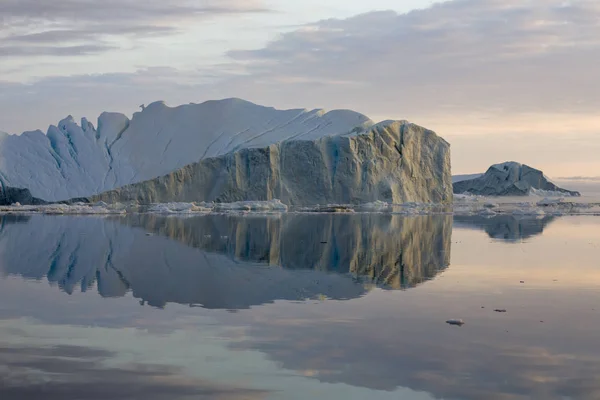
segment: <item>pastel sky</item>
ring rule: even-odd
[[[348,108],[363,112],[375,120],[406,119],[437,131],[452,144],[454,174],[484,171],[492,163],[513,160],[541,168],[551,177],[600,176],[600,3],[596,0],[369,0],[102,0],[0,0],[0,129],[12,133],[45,128],[69,114],[94,120],[103,111],[116,111],[131,115],[140,105],[159,100],[175,105],[234,96],[277,108]]]

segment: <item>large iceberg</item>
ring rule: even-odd
[[[48,128],[47,134],[37,131],[14,135],[0,135],[0,183],[2,187],[28,189],[32,198],[50,201],[85,198],[118,188],[127,187],[96,197],[112,201],[128,199],[144,202],[269,200],[280,198],[287,204],[343,203],[381,200],[397,202],[450,202],[452,198],[449,144],[434,133],[404,121],[388,121],[376,124],[364,115],[348,110],[278,110],[237,99],[227,99],[171,108],[160,102],[153,103],[134,114],[131,120],[122,114],[104,113],[99,117],[97,129],[84,118],[79,126],[71,116]]]
[[[202,201],[233,202],[244,200],[265,200],[280,199],[284,204],[295,205],[346,203],[358,204],[380,200],[392,203],[418,202],[427,203],[447,203],[452,201],[449,150],[448,144],[431,131],[405,122],[391,122],[375,126],[362,134],[329,136],[313,140],[294,140],[276,143],[264,148],[251,148],[200,161],[155,179],[119,188],[93,197],[91,201],[119,202],[136,201],[141,203]]]

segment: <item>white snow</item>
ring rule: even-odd
[[[40,131],[27,132],[20,135],[0,135],[0,185],[29,189],[34,196],[51,202],[87,196],[125,185],[158,177],[205,158],[218,156],[244,148],[264,147],[285,140],[310,140],[333,135],[354,135],[372,126],[373,122],[362,114],[347,110],[324,111],[320,110],[278,110],[237,99],[227,99],[170,108],[162,102],[151,103],[142,111],[134,114],[131,120],[122,114],[104,113],[99,117],[97,130],[84,118],[79,125],[69,116],[47,130],[47,135]]]

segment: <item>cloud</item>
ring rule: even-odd
[[[114,46],[109,46],[106,42],[124,37],[135,38],[161,36],[177,33],[182,25],[191,22],[220,16],[267,11],[258,0],[245,1],[239,0],[224,0],[180,1],[176,3],[156,0],[106,0],[102,1],[82,0],[58,0],[50,2],[40,2],[36,0],[5,0],[0,3],[0,39],[4,45],[0,47],[0,58],[28,55],[72,56],[91,54],[85,49],[94,48],[94,52],[111,50]]]
[[[535,335],[517,334],[520,339],[508,339],[502,324],[492,321],[470,325],[471,332],[447,329],[443,322],[443,317],[436,314],[418,315],[423,309],[436,306],[432,304],[415,306],[406,297],[402,307],[388,306],[386,301],[372,302],[373,312],[356,304],[345,303],[329,310],[328,317],[320,317],[317,312],[304,311],[301,318],[281,314],[265,316],[245,325],[244,339],[231,345],[236,350],[258,349],[283,368],[301,373],[325,383],[344,383],[352,386],[392,392],[400,387],[431,393],[435,398],[472,400],[487,399],[495,400],[537,398],[599,398],[600,384],[595,378],[600,371],[597,355],[586,355],[587,346],[591,346],[593,339],[590,335],[580,336],[577,347],[563,347],[559,335],[548,337],[542,346],[530,346]],[[507,331],[520,331],[511,324]],[[362,317],[356,318],[358,308]]]
[[[557,180],[568,181],[579,181],[596,182],[600,182],[600,177],[591,177],[579,176],[575,176],[573,177],[562,177],[556,178]]]
[[[595,78],[600,57],[600,3],[591,1],[533,0],[528,2],[496,0],[456,0],[406,14],[391,12],[375,12],[341,20],[336,19],[321,21],[286,34],[261,49],[250,51],[233,51],[229,53],[235,60],[249,65],[249,73],[256,79],[264,78],[262,86],[279,86],[286,83],[288,93],[291,87],[296,87],[301,96],[315,89],[328,103],[343,90],[346,98],[367,96],[379,111],[388,114],[399,110],[413,114],[475,110],[507,112],[538,111],[596,111],[600,105],[600,81]],[[339,82],[349,82],[340,89]]]
[[[517,113],[560,114],[595,113],[600,106],[600,80],[596,79],[600,55],[600,4],[592,1],[532,0],[527,2],[491,0],[455,0],[405,14],[393,12],[374,12],[349,18],[319,21],[283,35],[260,49],[228,52],[232,62],[200,71],[180,71],[170,68],[171,80],[193,76],[199,79],[192,82],[197,92],[237,96],[271,105],[298,107],[354,108],[373,116],[418,119],[428,122],[442,116],[486,118]],[[189,2],[172,8],[159,1],[144,2],[142,6],[133,0],[123,2],[122,11],[116,14],[120,1],[93,2],[89,9],[81,6],[87,2],[60,0],[55,7],[45,6],[38,10],[24,6],[34,0],[23,1],[8,1],[12,14],[38,18],[45,15],[46,21],[64,21],[64,16],[83,18],[81,26],[76,28],[83,42],[94,42],[91,48],[79,43],[67,49],[55,49],[49,52],[59,54],[86,54],[110,49],[111,44],[93,40],[104,33],[131,34],[164,34],[177,26],[171,18],[207,13],[216,14],[261,10],[258,4],[244,6],[239,2],[205,2],[193,9]],[[39,47],[44,43],[68,41],[71,29],[15,35],[9,40]],[[133,22],[129,24],[134,5],[140,5]],[[140,72],[129,75],[132,83],[139,78]],[[204,87],[207,77],[218,83]],[[29,52],[11,47],[13,54]],[[165,92],[155,90],[152,101]],[[79,5],[70,10],[71,2]],[[75,77],[73,82],[87,78]]]
[[[46,56],[44,55],[53,56],[74,56],[95,54],[100,53],[114,49],[118,47],[106,45],[97,45],[89,44],[87,45],[65,46],[6,46],[2,47],[2,54],[5,56]]]
[[[185,399],[219,399],[224,400],[263,399],[267,393],[256,390],[222,386],[187,377],[177,368],[156,365],[138,364],[115,367],[107,367],[104,363],[116,355],[108,351],[76,346],[57,346],[48,348],[40,347],[0,347],[0,397],[5,400],[23,400],[44,398],[49,400],[71,398],[86,400],[143,398],[148,400]]]
[[[18,132],[25,129],[42,128],[68,114],[94,118],[106,109],[131,114],[139,104],[161,99],[173,105],[235,96],[280,108],[314,107],[355,109],[376,119],[405,118],[435,130],[452,142],[457,174],[484,170],[493,162],[511,158],[538,166],[551,175],[599,175],[600,165],[596,156],[600,101],[600,81],[596,78],[600,59],[600,3],[593,1],[531,0],[526,2],[513,0],[455,0],[405,14],[393,12],[373,12],[349,18],[318,21],[281,35],[258,50],[227,50],[228,60],[189,71],[157,65],[140,68],[111,74],[44,78],[34,83],[3,90],[8,83],[0,83],[0,129]],[[2,2],[0,13],[6,13],[6,4],[13,4],[11,21],[44,18],[52,33],[12,31],[10,41],[2,40],[16,58],[26,56],[27,50],[16,49],[23,43],[31,48],[57,45],[62,48],[41,50],[49,54],[90,54],[121,45],[102,32],[118,32],[119,37],[162,35],[178,30],[182,22],[195,18],[261,10],[261,3],[207,2],[191,13],[187,2],[167,11],[162,2],[152,1],[141,4],[132,23],[128,23],[137,1],[126,1],[121,12],[112,16],[118,1],[95,2],[88,10],[79,3],[69,12],[72,1],[60,0],[56,9],[47,5],[31,12],[34,0]],[[74,27],[64,26],[74,14],[83,19]],[[564,153],[565,145],[584,150],[580,155]],[[23,118],[24,107],[38,109],[40,113]],[[544,138],[546,153],[536,150]],[[523,135],[530,135],[523,146],[517,146]],[[77,40],[70,38],[71,29],[77,29]],[[478,151],[475,142],[484,146],[485,151]],[[23,64],[19,70],[31,68],[30,64]],[[475,141],[468,136],[482,136]],[[560,154],[558,158],[544,154]]]

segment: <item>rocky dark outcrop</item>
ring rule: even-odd
[[[45,204],[47,203],[43,200],[33,197],[28,189],[7,187],[0,186],[0,205],[3,206],[11,205],[16,203],[20,203],[22,205],[38,205]]]

